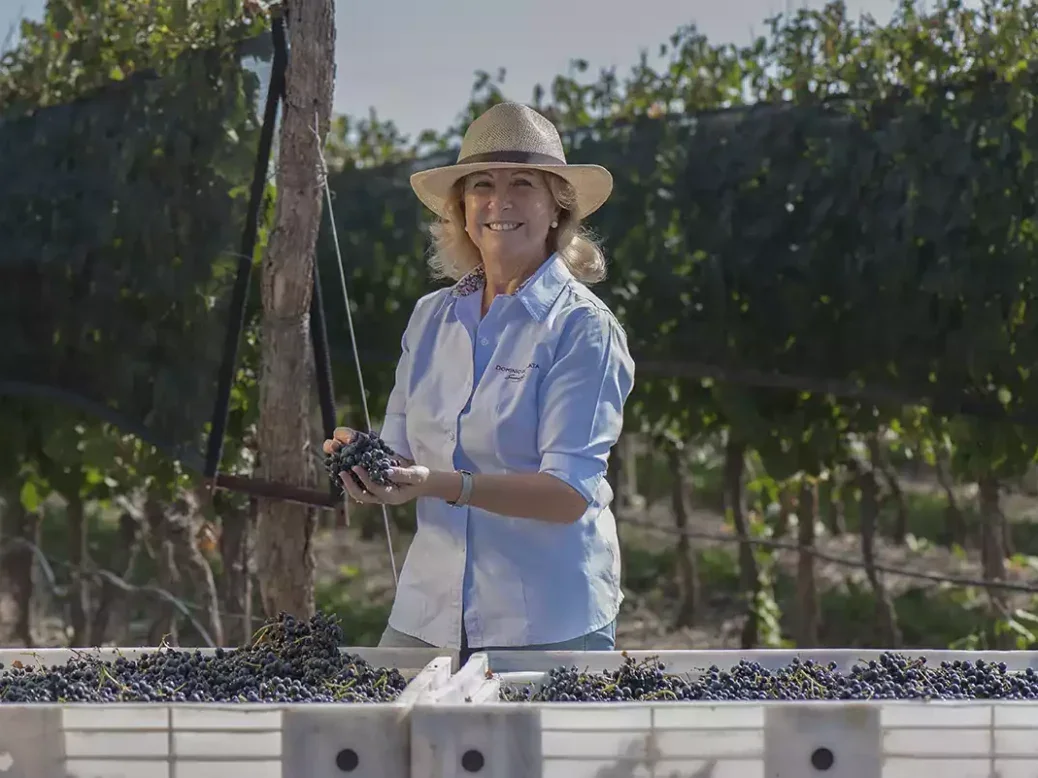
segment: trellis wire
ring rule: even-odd
[[[317,146],[321,167],[321,184],[326,197],[328,217],[335,249],[340,280],[354,360],[357,374],[365,421],[368,431],[372,428],[358,346],[351,314],[350,301],[344,268],[344,264],[333,212],[333,198],[328,182],[328,170],[319,133],[319,118],[315,110],[315,119],[314,132],[317,139]],[[382,502],[381,507],[387,544],[393,576],[394,588],[398,587],[398,577],[387,505]],[[349,497],[344,492],[344,499],[348,504]]]

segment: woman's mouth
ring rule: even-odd
[[[496,222],[490,222],[485,225],[489,230],[496,232],[509,232],[517,229],[523,224],[518,222],[509,222],[500,221]]]

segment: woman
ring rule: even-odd
[[[580,227],[581,220],[601,206],[612,190],[612,175],[597,165],[567,165],[558,132],[547,119],[526,106],[503,102],[477,118],[465,134],[457,164],[416,173],[410,180],[418,198],[440,217],[433,229],[433,271],[458,282],[419,299],[402,339],[402,352],[381,435],[403,462],[388,473],[393,485],[381,488],[357,468],[366,492],[342,475],[349,496],[360,503],[417,504],[417,531],[403,567],[392,611],[380,647],[455,647],[465,657],[480,649],[613,650],[616,619],[622,601],[619,552],[606,469],[608,454],[621,433],[624,404],[632,388],[634,369],[623,330],[606,306],[583,285],[604,278],[604,256]],[[329,454],[349,440],[351,431],[341,427],[323,448]]]

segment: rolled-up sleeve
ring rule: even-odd
[[[619,438],[623,423],[623,408],[634,384],[634,364],[628,350],[625,336],[617,321],[607,312],[595,309],[585,309],[576,314],[566,323],[553,363],[544,378],[540,390],[540,412],[538,437],[541,460],[539,470],[562,480],[591,502],[606,471],[609,452]]]
[[[402,457],[413,460],[414,458],[407,440],[406,423],[406,407],[412,359],[412,354],[409,342],[410,322],[401,339],[401,356],[397,364],[394,385],[387,402],[386,412],[381,431],[380,436],[392,450]]]

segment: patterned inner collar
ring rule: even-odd
[[[452,289],[451,295],[457,298],[464,297],[483,289],[486,279],[485,269],[483,265],[478,265],[459,280]],[[518,287],[515,293],[516,295],[523,290],[534,276],[532,276]]]
[[[483,288],[486,279],[484,266],[478,265],[459,280],[454,286],[451,293],[456,298],[467,296]]]

